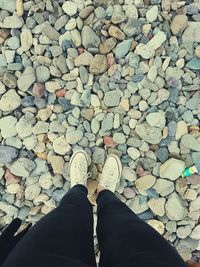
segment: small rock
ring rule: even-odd
[[[197,225],[192,231],[191,235],[189,236],[194,239],[200,240],[200,225]]]
[[[136,51],[142,58],[147,59],[153,58],[155,54],[155,51],[153,49],[149,49],[149,47],[147,47],[147,45],[141,43],[137,45],[136,50]]]
[[[108,31],[110,36],[114,37],[119,40],[122,41],[125,39],[125,35],[118,27],[111,25],[109,29],[109,31]]]
[[[117,59],[120,59],[126,56],[126,55],[130,50],[132,42],[131,38],[130,40],[125,40],[118,44],[115,50],[115,54]]]
[[[138,135],[145,141],[151,144],[159,144],[162,138],[162,135],[160,129],[153,127],[150,126],[146,123],[141,123],[143,124],[136,125],[136,126],[135,130]]]
[[[78,67],[82,65],[85,66],[89,66],[91,63],[93,59],[93,58],[92,54],[86,51],[85,52],[81,54],[76,58],[74,62],[76,64],[74,65]]]
[[[43,83],[47,81],[50,77],[50,73],[49,69],[45,66],[38,66],[36,69],[36,74],[37,82],[39,83]]]
[[[126,19],[126,17],[122,9],[122,6],[120,5],[114,5],[113,7],[113,11],[111,19],[111,22],[114,24],[116,24],[124,22]]]
[[[36,79],[35,75],[35,71],[34,68],[30,67],[26,67],[25,71],[23,73],[20,77],[17,82],[17,84],[20,90],[23,90],[21,91],[26,92],[35,81]]]
[[[39,179],[39,184],[42,188],[47,190],[51,188],[53,185],[53,180],[51,175],[48,171],[48,173],[42,174]]]
[[[33,41],[32,34],[31,30],[27,28],[23,28],[23,29],[20,36],[21,42],[20,52],[22,53],[27,51],[32,47]]]
[[[158,7],[159,6],[155,5],[153,6],[147,11],[146,16],[147,19],[149,23],[151,23],[155,21],[157,19],[158,15]]]
[[[99,164],[103,165],[105,162],[105,155],[106,157],[105,152],[105,150],[101,148],[95,148],[95,150],[92,156],[93,163],[95,164]]]
[[[17,119],[15,117],[11,116],[5,116],[0,119],[0,124],[1,136],[6,139],[17,135],[17,132],[15,126],[17,122]]]
[[[118,106],[120,102],[120,94],[117,92],[119,91],[113,90],[112,91],[106,92],[104,98],[104,102],[107,107],[111,107]]]
[[[4,177],[6,181],[6,183],[7,185],[12,184],[19,183],[20,181],[19,177],[16,176],[12,174],[9,170],[10,169],[6,169],[6,171]]]
[[[175,136],[176,140],[180,140],[182,136],[186,135],[188,132],[188,128],[186,123],[184,122],[186,121],[179,121],[177,124],[176,132]]]
[[[189,39],[191,43],[198,42],[196,43],[200,42],[200,39],[199,30],[198,30],[200,26],[200,22],[189,21],[188,24],[188,25],[182,36],[182,39],[183,43],[187,43],[188,41]]]
[[[37,197],[38,197],[41,191],[41,188],[38,183],[34,183],[36,184],[28,185],[25,189],[25,199],[28,200],[32,201]]]
[[[150,175],[146,175],[140,178],[135,181],[135,185],[138,190],[143,191],[150,189],[155,183],[156,182],[156,178],[154,176]]]
[[[10,172],[15,175],[21,177],[28,177],[30,175],[31,171],[33,171],[35,167],[35,163],[32,161],[26,158],[20,158],[12,164],[10,168]]]
[[[200,143],[196,140],[194,136],[190,134],[187,134],[183,136],[181,140],[181,144],[182,144],[186,147],[192,150],[196,151],[200,151]]]
[[[16,93],[16,90],[12,89],[11,89],[6,92],[6,93],[2,95],[0,102],[0,109],[4,111],[12,111],[18,108],[21,104],[21,100],[20,96]]]
[[[44,86],[43,85],[39,83],[35,83],[33,87],[33,94],[35,97],[40,98],[44,96]]]
[[[10,163],[15,159],[18,157],[18,150],[15,148],[10,146],[6,146],[0,145],[0,164],[6,164]]]
[[[96,55],[93,59],[90,66],[90,73],[95,74],[99,74],[104,73],[107,69],[107,60],[105,56],[101,55]]]
[[[93,30],[93,29],[88,26],[84,26],[82,30],[82,34],[81,35],[82,39],[82,43],[85,48],[85,49],[92,48],[98,48],[101,42],[100,39]]]
[[[150,49],[156,50],[157,49],[165,42],[167,38],[166,34],[162,31],[160,31],[147,43],[147,47]]]
[[[52,167],[54,175],[55,174],[63,174],[64,164],[65,163],[63,157],[54,155],[52,157],[51,155],[48,159],[48,160],[50,163]]]
[[[165,197],[174,191],[174,184],[173,182],[166,179],[162,179],[158,178],[153,188],[154,190],[155,188],[155,191],[163,197]]]
[[[118,145],[117,144],[113,139],[113,137],[109,136],[105,136],[103,137],[104,143],[106,146],[106,147],[110,148],[114,148]]]
[[[200,59],[198,58],[192,58],[186,65],[187,68],[194,70],[200,70]]]
[[[37,134],[35,135],[40,134],[47,133],[49,129],[49,123],[41,121],[38,121],[32,129],[33,134]]]
[[[121,133],[115,132],[113,136],[113,141],[117,143],[118,144],[125,144],[126,140],[126,139],[123,133]]]
[[[180,33],[187,27],[188,17],[185,15],[176,15],[173,19],[171,23],[171,30],[174,35],[178,35]]]
[[[129,167],[125,166],[124,166],[122,170],[122,175],[123,179],[131,182],[135,181],[137,177],[136,178],[136,174],[134,170]]]
[[[165,178],[167,178],[173,181],[177,179],[181,176],[182,173],[185,168],[186,167],[184,162],[173,158],[171,158],[168,160],[160,166],[160,177]]]
[[[116,39],[112,37],[112,38],[107,39],[106,41],[101,44],[100,45],[100,53],[102,54],[106,54],[110,52],[116,45]]]
[[[130,200],[129,207],[135,214],[139,214],[144,212],[149,209],[147,202],[147,197],[139,195],[136,195],[135,198],[132,199],[134,200]]]
[[[153,127],[157,127],[161,129],[163,129],[164,128],[166,123],[165,114],[164,112],[157,112],[155,113],[151,113],[146,116],[146,120],[149,125]]]
[[[162,163],[166,161],[166,159],[167,161],[169,157],[169,153],[167,148],[163,147],[159,148],[156,152],[156,155],[160,162],[162,162]]]
[[[165,234],[164,233],[165,228],[163,223],[161,221],[155,220],[151,219],[153,220],[149,220],[147,223],[152,227],[161,235]]]
[[[12,15],[14,16],[6,16],[3,21],[3,25],[2,28],[11,29],[17,29],[22,27],[24,23],[23,19],[20,17],[19,17],[15,14]]]
[[[56,153],[60,155],[64,155],[70,152],[71,151],[71,147],[70,146],[66,140],[64,136],[61,136],[57,138],[53,141],[53,148]]]
[[[70,1],[65,2],[62,6],[62,8],[65,13],[70,16],[74,16],[77,12],[77,3]]]
[[[20,17],[22,17],[24,13],[23,0],[16,0],[16,7],[17,15]]]
[[[182,200],[178,195],[178,194],[174,192],[169,197],[166,204],[166,214],[169,218],[169,219],[177,221],[182,220],[185,218],[188,212],[186,207],[185,206],[184,202]]]
[[[74,131],[67,132],[66,136],[66,140],[68,143],[73,145],[78,143],[83,137],[83,132],[80,130],[72,130]]]
[[[149,206],[152,211],[155,215],[161,216],[161,217],[165,215],[165,204],[166,200],[165,198],[161,198],[155,199],[153,198],[149,200],[148,203]]]
[[[123,192],[123,196],[127,199],[131,199],[135,197],[136,195],[135,191],[131,188],[127,187],[126,187]]]
[[[139,150],[133,147],[129,147],[127,150],[127,152],[131,159],[134,160],[138,159],[140,157],[140,153]]]

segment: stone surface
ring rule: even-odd
[[[138,190],[143,191],[150,189],[155,183],[156,182],[156,178],[154,176],[150,175],[146,175],[140,178],[135,181],[135,185]]]
[[[161,141],[162,137],[161,131],[157,128],[149,126],[147,123],[143,123],[141,124],[136,126],[135,130],[138,135],[147,142],[151,144],[157,144]]]
[[[181,140],[181,143],[186,147],[192,150],[196,151],[200,151],[200,143],[196,140],[194,136],[190,134],[187,134],[183,136]]]
[[[177,221],[182,220],[186,217],[187,213],[187,208],[186,208],[184,203],[178,195],[177,193],[172,193],[169,197],[167,202],[166,203],[166,215],[167,215],[169,219]]]
[[[186,166],[184,162],[180,160],[178,160],[174,158],[171,158],[168,160],[160,166],[160,177],[169,179],[173,181],[174,180],[178,179],[181,175]]]
[[[34,68],[30,67],[27,67],[23,73],[18,80],[17,83],[18,86],[21,91],[26,92],[35,81],[36,79],[35,75],[35,71]]]
[[[0,164],[6,164],[10,163],[15,159],[18,157],[18,150],[15,148],[10,146],[6,146],[0,145]]]
[[[12,111],[18,108],[21,104],[21,98],[16,92],[14,89],[11,89],[6,92],[6,93],[1,96],[0,103],[0,109],[4,111]]]
[[[181,32],[187,27],[188,17],[185,15],[176,15],[173,19],[171,23],[171,30],[174,35],[178,35]]]

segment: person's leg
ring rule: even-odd
[[[84,162],[84,157],[77,161],[77,157],[75,157],[71,165],[72,173],[71,182],[73,187],[64,197],[58,207],[43,218],[32,227],[29,231],[19,242],[7,258],[2,267],[34,267],[48,267],[54,267],[79,266],[84,267],[88,266],[92,267],[96,266],[94,249],[93,234],[93,219],[92,206],[87,198],[87,188],[83,185],[86,184],[87,178],[85,174],[87,174],[87,169],[84,165],[85,170],[81,169],[81,175],[79,176],[77,172]]]
[[[98,217],[97,230],[97,235],[100,251],[100,267],[126,267],[139,265],[143,267],[148,265],[148,267],[167,266],[172,266],[181,267],[186,265],[173,247],[158,233],[150,226],[141,220],[137,215],[115,196],[114,192],[120,179],[122,166],[119,159],[114,155],[109,155],[103,169],[98,188],[98,195],[97,202],[98,208],[97,213]]]
[[[153,228],[143,221],[135,214],[109,190],[100,191],[97,201],[98,207],[98,214],[97,235],[101,254],[100,265],[104,267],[121,266],[125,267],[134,266],[134,263],[143,267],[147,265],[150,266],[174,266],[178,267],[185,266],[184,262],[173,247],[158,233]]]

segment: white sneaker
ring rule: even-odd
[[[103,168],[103,170],[100,179],[100,186],[113,192],[115,192],[116,189],[120,181],[120,179],[122,171],[122,165],[120,160],[119,157],[113,154],[110,154],[107,158],[107,159]]]
[[[87,184],[87,180],[91,175],[91,173],[88,173],[89,157],[86,152],[82,150],[77,150],[72,156],[70,160],[69,167],[69,171],[71,182],[71,188],[76,185],[80,184],[86,186]]]

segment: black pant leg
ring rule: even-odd
[[[115,266],[124,267],[133,267],[138,265],[141,267],[150,267],[163,266],[184,267],[186,266],[184,262],[173,247],[158,233],[150,226],[146,223],[139,219],[137,215],[115,196],[112,192],[105,190],[100,193],[97,200],[98,208],[98,213],[97,236],[98,238],[101,256],[100,261],[100,267],[111,267]]]
[[[87,198],[87,189],[81,185],[77,185],[70,190],[64,197],[58,207],[43,218],[31,228],[27,234],[22,238],[10,254],[4,263],[3,267],[41,267],[45,266],[52,267],[64,267],[69,266],[84,267],[88,266],[92,267],[96,267],[93,240],[93,218],[92,207]]]

